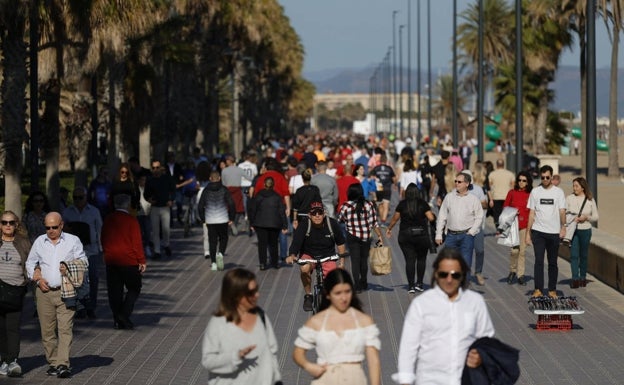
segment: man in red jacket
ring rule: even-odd
[[[134,325],[129,318],[132,313],[135,303],[139,296],[142,284],[142,275],[147,267],[143,249],[140,226],[136,218],[128,213],[131,197],[125,194],[119,194],[114,197],[115,211],[106,217],[102,228],[101,240],[106,267],[107,285],[109,302],[114,318],[114,328],[119,329],[133,329]],[[124,299],[124,285],[127,290]]]

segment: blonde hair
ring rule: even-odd
[[[16,223],[14,230],[14,236],[18,235],[22,236],[27,237],[28,235],[27,231],[24,226],[21,225],[21,222],[19,218],[13,211],[9,210],[4,210],[6,211],[2,212],[1,216],[9,215],[13,216],[14,220]]]

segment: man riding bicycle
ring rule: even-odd
[[[286,263],[293,264],[299,257],[303,259],[315,259],[312,257],[328,257],[336,254],[336,249],[340,258],[337,263],[332,261],[323,262],[323,275],[336,268],[344,268],[344,258],[348,256],[345,246],[346,241],[343,233],[337,221],[332,218],[326,217],[322,202],[312,202],[308,213],[309,219],[300,222],[293,234],[293,239],[289,251],[289,255],[286,259]],[[304,311],[312,311],[313,300],[311,286],[312,279],[311,274],[315,267],[315,263],[300,265],[301,279],[305,294],[303,307]]]

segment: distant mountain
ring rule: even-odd
[[[304,73],[305,77],[315,85],[318,93],[369,93],[370,81],[375,67],[371,66],[363,68],[338,68]],[[555,90],[555,100],[552,105],[555,110],[563,110],[572,112],[578,115],[580,111],[580,75],[578,67],[562,66],[558,71],[554,82],[551,87]],[[596,71],[596,81],[597,113],[599,117],[608,116],[610,73],[609,68],[601,68]],[[624,69],[620,69],[618,80],[618,117],[624,117]],[[432,84],[436,82],[439,75],[448,73],[452,70],[445,68],[434,68],[432,72]],[[421,82],[423,93],[426,92],[427,72],[421,72]],[[416,93],[417,71],[412,71],[412,85]],[[408,80],[405,68],[403,74],[404,83]],[[403,91],[406,92],[406,84]]]

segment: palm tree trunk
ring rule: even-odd
[[[60,189],[59,164],[60,146],[60,124],[59,120],[60,102],[60,82],[56,79],[50,79],[45,86],[45,90],[42,96],[42,100],[45,104],[44,112],[41,119],[43,160],[46,166],[46,191],[52,210],[59,211]]]
[[[618,77],[619,27],[614,22],[613,33],[610,80],[609,115],[610,120],[609,127],[609,143],[608,166],[608,177],[620,177],[618,154],[618,148],[617,103],[618,92],[617,91]]]
[[[5,208],[14,211],[19,218],[22,214],[21,197],[21,180],[23,155],[22,150],[22,144],[28,140],[24,126],[26,119],[26,103],[25,92],[28,78],[27,71],[27,56],[26,46],[23,41],[25,30],[25,17],[22,13],[9,27],[1,41],[0,51],[3,57],[2,64],[3,73],[0,91],[2,98],[2,107],[1,114],[2,130],[0,130],[1,157],[0,164],[3,164],[3,169],[5,180]]]
[[[542,84],[541,86],[542,90],[539,104],[539,108],[537,120],[536,125],[536,154],[546,154],[546,148],[545,144],[546,138],[546,126],[548,110],[548,103],[547,84]]]

